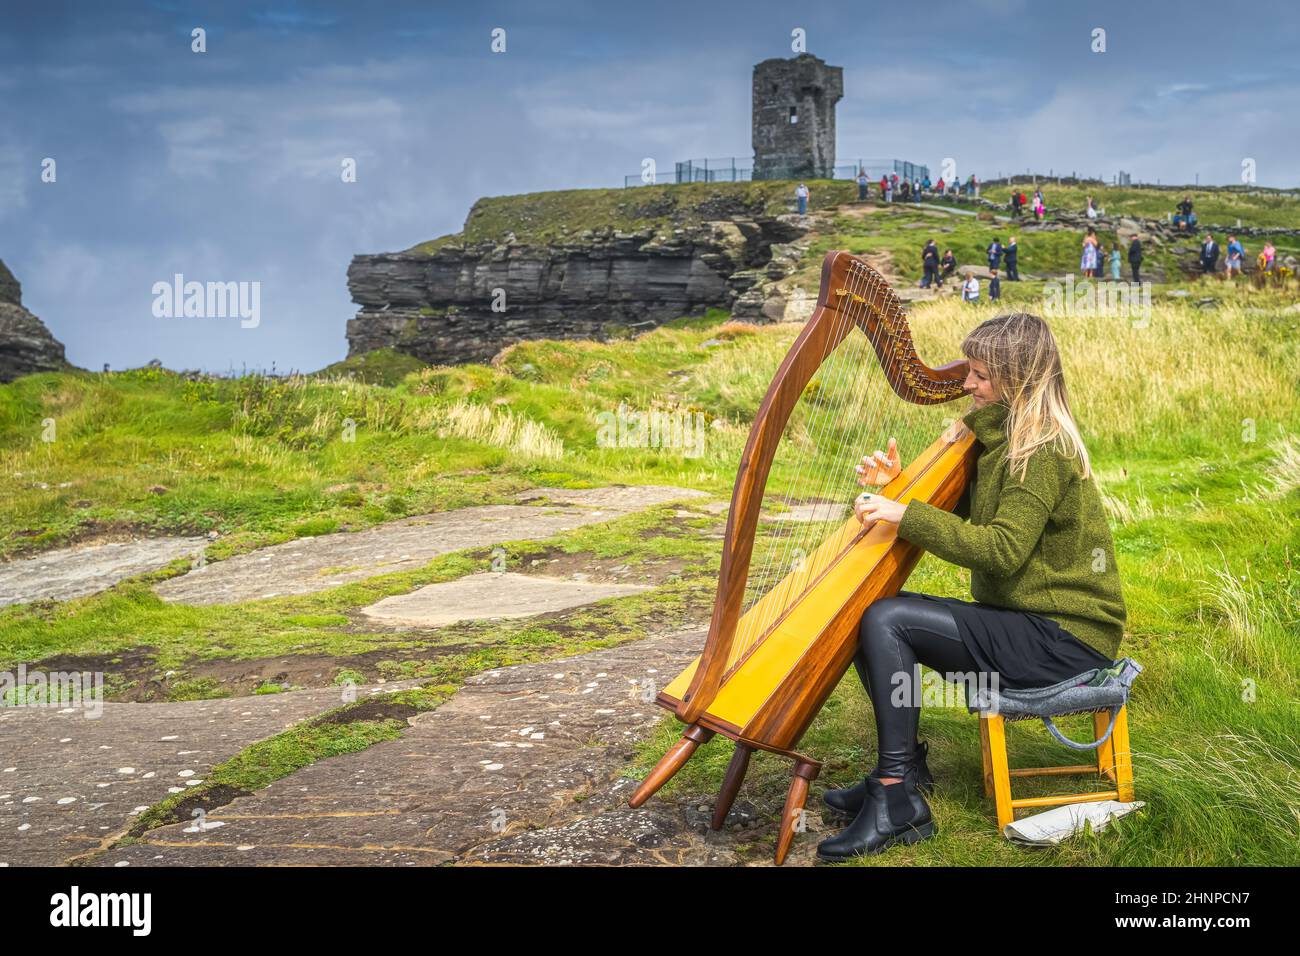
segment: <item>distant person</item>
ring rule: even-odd
[[[940,260],[940,264],[941,270],[939,278],[939,284],[942,285],[943,280],[954,275],[957,267],[957,263],[954,255],[952,249],[947,249]]]
[[[980,188],[979,181],[975,175],[971,173],[971,183],[974,197],[979,198]]]
[[[868,196],[869,179],[864,168],[860,168],[857,176],[858,192],[858,200],[863,201],[867,200]]]
[[[909,181],[905,179],[901,183],[899,190],[900,201],[905,203],[909,201],[911,189]]]
[[[1018,270],[1018,248],[1016,236],[1011,236],[1007,245],[1004,251],[1006,274],[1009,281],[1020,281]]]
[[[1132,273],[1134,283],[1140,282],[1140,268],[1143,257],[1141,241],[1136,233],[1131,238],[1127,254]]]
[[[923,192],[931,192],[932,184],[928,174],[922,179],[922,188]]]
[[[1263,261],[1262,271],[1269,272],[1274,271],[1276,251],[1271,240],[1267,240],[1260,254]]]
[[[805,215],[807,211],[810,194],[810,189],[801,181],[796,188],[795,193],[798,205],[798,214]]]
[[[1083,241],[1080,267],[1081,273],[1084,277],[1096,277],[1099,272],[1099,254],[1098,241],[1094,227],[1089,227]]]
[[[1246,251],[1235,235],[1229,235],[1228,239],[1227,254],[1225,261],[1226,276],[1230,280],[1235,269],[1238,276],[1243,275]]]
[[[887,203],[892,203],[893,201],[895,185],[892,179],[886,182],[886,188],[885,199]]]
[[[988,261],[988,265],[991,270],[997,269],[1001,267],[1001,260],[1004,253],[1004,250],[998,237],[994,237],[993,241],[986,249],[986,253]]]
[[[1115,281],[1121,280],[1121,255],[1118,242],[1113,242],[1111,248],[1109,256],[1110,272],[1110,278]]]
[[[914,203],[920,203],[922,200],[922,183],[918,180],[913,180],[912,195]]]
[[[1095,219],[1099,216],[1092,196],[1088,196],[1086,203],[1086,214],[1089,219]]]
[[[1018,191],[1013,189],[1010,199],[1010,208],[1012,212],[1013,218],[1019,219],[1021,213],[1022,197]]]
[[[973,305],[978,303],[979,295],[979,282],[972,271],[968,276],[962,287],[962,297],[964,301]]]
[[[1190,230],[1194,224],[1193,213],[1193,205],[1190,195],[1186,195],[1182,201],[1177,204],[1178,214],[1175,218],[1175,224],[1178,228]]]
[[[889,181],[887,176],[882,174],[879,186],[881,199],[883,201],[887,201],[887,195],[889,191]]]
[[[922,288],[929,288],[933,285],[937,286],[939,282],[939,263],[940,257],[937,245],[932,238],[926,244],[922,251],[923,269],[923,276],[920,286]]]
[[[936,187],[937,193],[941,196],[945,194],[946,188],[946,184],[944,179],[941,177],[937,182]]]
[[[1036,190],[1034,196],[1033,210],[1036,222],[1045,218],[1045,203],[1041,190]]]
[[[1211,274],[1215,272],[1220,252],[1219,247],[1211,234],[1207,233],[1201,248],[1200,259],[1203,274]]]
[[[1000,301],[1000,281],[997,269],[990,269],[991,276],[989,286],[989,302]]]

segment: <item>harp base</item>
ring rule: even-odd
[[[701,722],[689,725],[680,740],[669,749],[642,782],[629,800],[629,805],[634,808],[641,806],[685,765],[698,748],[719,733],[736,742],[736,750],[728,767],[711,822],[712,829],[720,830],[738,793],[753,752],[760,749],[795,760],[792,780],[784,806],[774,856],[775,864],[781,865],[788,854],[795,832],[802,832],[803,815],[810,784],[818,775],[821,768],[820,762],[792,750],[772,746],[742,738],[737,730],[720,722],[710,728]],[[657,704],[674,711],[678,701],[660,693]]]

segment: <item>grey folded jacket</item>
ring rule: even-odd
[[[1093,669],[1048,687],[996,691],[980,687],[968,698],[968,711],[1000,715],[1010,719],[1040,718],[1055,738],[1067,747],[1078,750],[1092,750],[1106,742],[1112,733],[1119,710],[1126,705],[1133,680],[1143,669],[1142,665],[1125,656],[1109,668]],[[1063,736],[1050,718],[1081,712],[1093,712],[1101,709],[1110,709],[1110,722],[1104,735],[1092,743],[1078,743]]]

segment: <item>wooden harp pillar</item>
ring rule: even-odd
[[[882,277],[859,257],[840,251],[825,255],[817,306],[776,372],[757,413],[738,468],[724,540],[718,586],[708,635],[702,654],[657,695],[656,703],[673,712],[689,729],[635,791],[630,805],[640,806],[679,769],[703,742],[720,733],[738,745],[715,810],[714,824],[721,827],[755,748],[791,757],[796,765],[778,836],[775,861],[783,862],[809,787],[821,765],[793,749],[853,660],[859,619],[872,602],[897,593],[921,556],[921,548],[897,538],[894,527],[880,523],[868,531],[851,517],[817,547],[804,568],[790,574],[746,611],[743,607],[765,484],[791,413],[818,369],[848,336],[860,330],[871,345],[894,394],[906,402],[928,406],[961,398],[968,365],[964,360],[930,369],[917,356],[901,303]],[[902,503],[917,499],[951,511],[965,489],[974,466],[974,437],[951,428],[901,471],[880,493]]]

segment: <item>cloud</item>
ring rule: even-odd
[[[36,170],[27,168],[29,161],[26,152],[13,145],[0,145],[0,223],[12,217],[27,207],[27,191],[30,187],[29,183],[35,182],[39,176]]]

